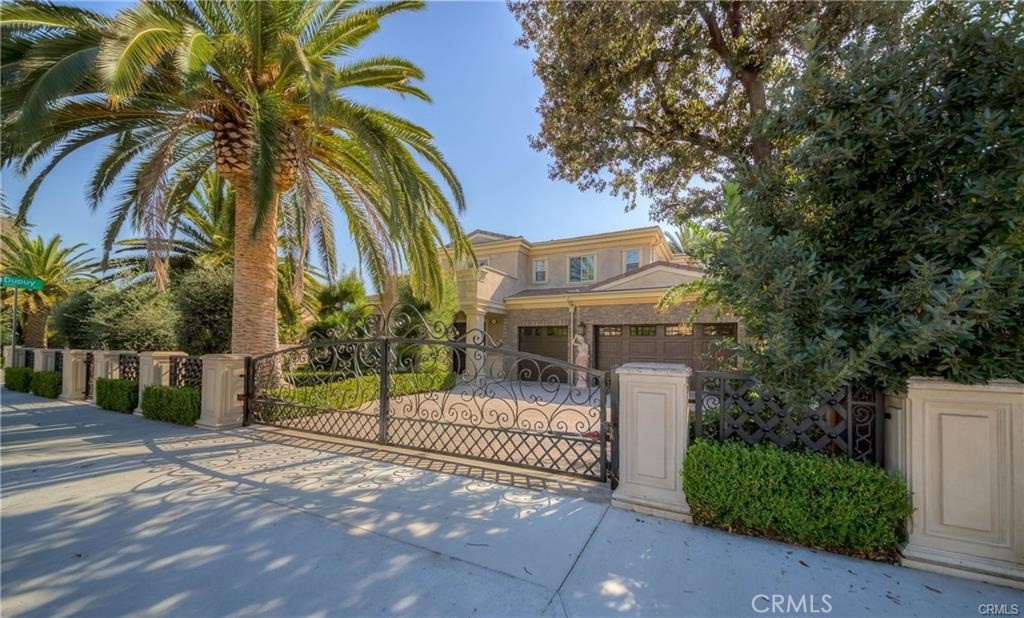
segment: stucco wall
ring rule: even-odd
[[[524,283],[526,288],[537,289],[577,285],[577,282],[570,283],[568,279],[568,265],[570,256],[595,255],[596,277],[593,281],[584,282],[579,285],[588,285],[625,273],[624,257],[627,250],[636,249],[641,253],[640,267],[649,264],[652,260],[652,247],[648,244],[633,242],[598,248],[583,248],[567,251],[563,249],[553,250],[546,250],[542,247],[535,248],[530,254]],[[547,281],[543,283],[533,283],[533,259],[547,259]]]

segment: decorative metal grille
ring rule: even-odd
[[[202,358],[199,356],[177,356],[170,359],[170,385],[178,387],[184,386],[200,387],[202,382]]]
[[[62,351],[56,351],[54,357],[54,371],[59,372],[63,372],[63,355]]]
[[[119,375],[120,379],[138,381],[139,369],[139,358],[137,354],[129,353],[131,354],[119,354]]]
[[[94,370],[94,357],[92,352],[87,352],[85,356],[85,384],[83,394],[84,399],[90,399],[91,395],[93,370]]]
[[[24,352],[24,367],[31,368],[35,368],[34,359],[35,355],[34,350],[26,349]]]
[[[694,437],[710,437],[721,440],[740,439],[749,444],[771,442],[781,447],[849,457],[853,459],[882,465],[884,461],[883,429],[885,424],[882,392],[858,387],[846,387],[834,394],[824,397],[815,405],[800,409],[784,406],[748,374],[723,372],[696,371],[692,380],[694,423]]]
[[[610,474],[610,432],[614,430],[615,418],[608,405],[608,376],[605,372],[544,357],[500,348],[482,331],[459,334],[449,325],[429,323],[414,309],[400,305],[387,312],[375,309],[345,332],[334,332],[303,345],[252,359],[247,372],[247,420],[332,435],[606,480]],[[459,356],[461,371],[454,371]]]

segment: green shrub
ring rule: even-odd
[[[49,398],[55,398],[59,397],[62,390],[62,373],[54,371],[42,371],[40,372],[34,372],[31,377],[31,392],[36,395]]]
[[[270,389],[270,396],[284,404],[295,404],[295,408],[269,408],[261,413],[262,419],[270,421],[319,415],[324,407],[342,410],[354,410],[367,403],[380,399],[380,375],[366,375],[333,382],[323,382],[312,385],[298,385],[294,387]],[[448,371],[433,371],[391,375],[390,396],[395,397],[451,389],[455,383],[455,374]]]
[[[196,387],[174,387],[158,385],[152,385],[146,387],[143,393],[141,407],[144,417],[155,420],[166,421],[186,425],[193,425],[200,418],[200,389]]]
[[[132,413],[138,405],[138,383],[132,380],[96,378],[96,404],[104,409],[128,413]]]
[[[180,349],[195,355],[229,352],[231,339],[233,283],[232,266],[213,268],[194,267],[182,274],[172,287],[175,305],[180,315],[176,332]]]
[[[24,392],[30,392],[31,388],[33,369],[25,367],[9,367],[4,369],[4,383],[6,388],[13,391]]]
[[[102,302],[94,302],[87,324],[90,331],[90,338],[96,346],[114,350],[118,349],[143,351],[156,350],[179,350],[176,328],[180,317],[171,295],[159,291],[150,280],[118,289],[103,297]]]
[[[789,452],[772,445],[748,446],[738,442],[718,443],[699,439],[688,449],[683,472],[684,487],[695,523],[778,538],[782,540],[840,551],[869,555],[892,554],[902,537],[906,519],[913,510],[909,491],[903,480],[881,468],[842,458],[833,458],[818,454]]]

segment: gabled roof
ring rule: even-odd
[[[501,240],[507,240],[519,238],[523,238],[520,236],[516,236],[508,235],[481,229],[478,228],[468,233],[467,237],[471,239],[475,237],[482,237],[486,239],[492,239],[484,241],[487,242]]]

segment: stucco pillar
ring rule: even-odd
[[[242,426],[244,413],[245,375],[245,355],[222,354],[202,355],[201,417],[195,425],[213,429],[222,429]]]
[[[34,371],[53,371],[55,364],[55,357],[57,349],[36,349],[34,361]]]
[[[86,367],[85,363],[87,350],[64,350],[62,388],[61,399],[68,400],[81,400],[85,398],[86,378]]]
[[[19,363],[14,354],[14,345],[9,345],[4,347],[4,367],[18,367]]]
[[[914,512],[908,526],[908,540],[901,552],[903,565],[977,579],[1024,589],[1024,384],[1002,380],[985,385],[962,385],[936,379],[912,378],[905,396],[887,398],[886,465],[905,477],[913,494]]]
[[[683,489],[681,473],[689,438],[688,382],[692,371],[686,365],[659,363],[629,363],[617,368],[619,407],[619,419],[617,439],[619,443],[619,484],[612,497],[612,506],[643,513],[690,522],[690,512]]]
[[[151,385],[161,385],[166,386],[170,384],[170,366],[172,357],[185,356],[185,352],[175,351],[139,352],[139,370],[138,383],[139,391],[138,395],[139,407],[135,410],[135,414],[141,414],[141,407],[144,390]]]
[[[487,345],[485,312],[472,308],[462,309],[466,316],[466,335],[465,340],[468,345]],[[482,350],[466,347],[466,363],[463,376],[465,381],[473,383],[484,380],[486,355]]]
[[[96,395],[96,382],[97,378],[116,379],[120,378],[120,354],[133,354],[133,351],[121,350],[93,350],[93,360],[92,383],[90,387],[90,400],[95,401]]]

